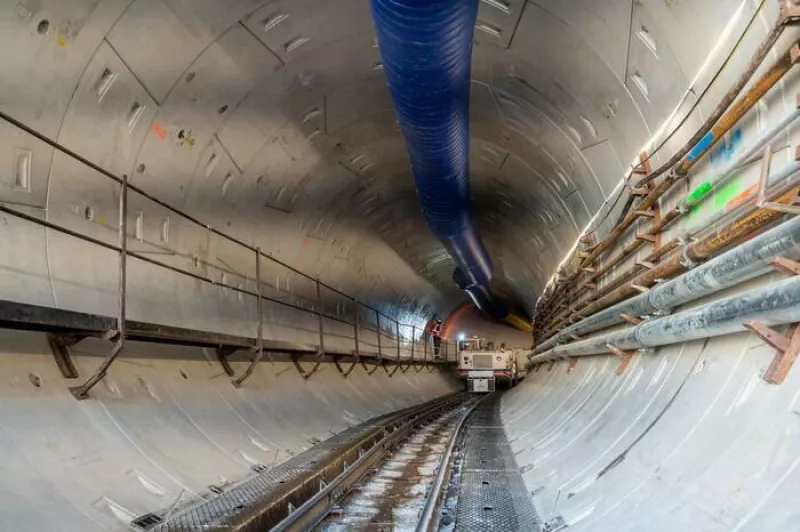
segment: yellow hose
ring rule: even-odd
[[[528,333],[532,333],[532,326],[529,320],[523,318],[517,315],[513,314],[509,314],[504,318],[504,322],[521,331]]]

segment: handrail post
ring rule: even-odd
[[[354,336],[355,350],[356,362],[358,362],[360,358],[359,335],[360,310],[360,306],[358,302],[355,298],[351,298],[355,306],[355,315],[353,324],[354,328]]]
[[[396,329],[396,340],[397,358],[397,362],[399,365],[401,358],[400,335],[400,328],[399,321],[395,319]]]
[[[128,196],[128,182],[127,175],[123,174],[120,191],[118,235],[119,249],[118,309],[116,339],[115,344],[98,369],[83,385],[69,388],[74,397],[80,400],[88,398],[88,392],[106,376],[108,370],[122,350],[126,336],[126,305],[127,265],[127,218]]]
[[[382,348],[380,318],[380,313],[377,309],[375,311],[377,323],[376,327],[377,335],[378,360],[379,363],[382,362]]]
[[[414,361],[415,341],[416,326],[412,325],[411,346],[411,360]]]
[[[323,311],[322,298],[321,287],[320,282],[318,277],[315,281],[316,283],[316,295],[318,311],[319,343],[319,355],[322,356],[325,354],[324,337]]]
[[[244,381],[251,376],[254,371],[256,366],[261,360],[263,356],[263,301],[261,293],[260,271],[261,267],[261,250],[259,246],[255,251],[256,261],[256,283],[257,313],[258,317],[256,345],[254,349],[254,354],[248,366],[240,376],[232,381],[233,387],[240,388]]]

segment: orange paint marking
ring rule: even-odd
[[[758,183],[748,188],[732,199],[724,206],[728,210],[737,206],[746,201],[750,196],[756,192],[758,188]]]
[[[151,129],[156,136],[162,141],[166,140],[167,134],[167,130],[161,125],[157,122],[152,122]]]

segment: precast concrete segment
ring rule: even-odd
[[[792,530],[799,527],[791,493],[800,486],[800,463],[794,450],[800,443],[800,434],[796,429],[800,372],[792,371],[781,386],[769,385],[760,378],[774,357],[774,350],[747,331],[720,337],[661,347],[655,356],[635,356],[624,375],[618,377],[614,357],[593,357],[579,360],[572,373],[568,373],[568,360],[541,365],[529,373],[524,383],[503,395],[502,417],[526,486],[546,523],[563,523],[577,532],[704,530],[718,532],[737,530]],[[579,382],[589,378],[597,386],[580,388]],[[564,390],[576,390],[565,406]]]
[[[74,402],[53,359],[43,333],[2,331],[0,396],[2,467],[6,481],[1,485],[0,529],[37,532],[45,530],[127,530],[131,521],[150,512],[161,517],[199,501],[213,499],[217,488],[226,491],[234,484],[256,476],[254,468],[269,469],[343,431],[373,418],[454,391],[458,384],[441,372],[398,373],[390,380],[382,370],[369,377],[359,365],[346,380],[328,363],[306,382],[289,362],[275,363],[263,362],[240,390],[233,388],[211,349],[159,346],[131,342],[89,401]],[[89,338],[73,348],[75,365],[82,376],[90,373],[105,354],[107,343]],[[243,371],[246,362],[230,362],[237,372]]]

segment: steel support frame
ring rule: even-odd
[[[800,351],[800,327],[798,323],[791,324],[786,334],[779,333],[761,322],[753,320],[743,324],[745,328],[749,329],[765,342],[776,350],[775,354],[770,364],[762,376],[763,380],[770,384],[782,384],[790,371]]]
[[[618,366],[615,371],[615,375],[619,376],[623,375],[632,360],[634,355],[636,354],[636,350],[623,350],[616,347],[610,344],[606,344],[606,346],[612,353],[620,358],[620,362]]]
[[[335,366],[343,378],[347,378],[359,363],[360,361],[359,331],[360,325],[360,308],[356,298],[350,298],[354,306],[354,319],[353,323],[354,343],[354,350],[353,352],[354,358],[350,366],[347,370],[343,369],[339,362],[339,356],[333,356],[333,359]]]

